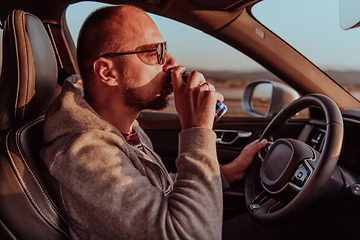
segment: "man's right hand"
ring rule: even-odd
[[[171,76],[174,93],[175,104],[182,126],[183,130],[194,127],[203,127],[211,129],[213,128],[215,113],[215,106],[217,101],[223,101],[224,99],[223,95],[216,91],[214,86],[208,83],[204,84],[206,82],[204,76],[200,73],[195,71],[191,73],[187,80],[187,84],[184,83],[181,77],[186,68],[180,65],[179,67],[175,68]]]

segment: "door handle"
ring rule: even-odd
[[[217,133],[216,143],[225,145],[229,145],[234,143],[237,140],[241,138],[247,138],[251,137],[252,133],[252,132],[236,130],[223,130],[215,129],[216,135]]]

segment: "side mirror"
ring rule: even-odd
[[[300,96],[295,90],[284,84],[278,82],[267,80],[256,80],[247,85],[244,91],[242,102],[242,106],[245,111],[257,117],[270,118],[274,117],[277,113],[290,103],[300,97]]]
[[[360,26],[360,13],[359,15],[360,7],[360,1],[356,0],[339,0],[339,22],[341,29],[346,30],[358,27]]]

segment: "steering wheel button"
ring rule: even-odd
[[[356,196],[360,196],[360,184],[353,184],[350,188],[352,194]]]
[[[303,186],[308,176],[308,170],[301,164],[297,169],[294,174],[292,178],[292,182],[301,187]]]

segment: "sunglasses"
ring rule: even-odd
[[[107,53],[100,56],[101,57],[108,57],[124,55],[137,54],[137,55],[141,61],[148,65],[155,65],[157,64],[162,65],[165,63],[166,59],[166,53],[167,49],[166,45],[167,41],[161,43],[153,45],[149,45],[141,46],[135,49],[136,50],[131,52],[117,53]]]

